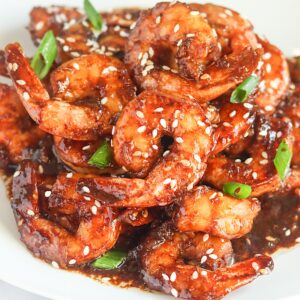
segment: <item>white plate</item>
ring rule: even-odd
[[[4,186],[0,180],[0,279],[26,290],[42,295],[51,299],[70,299],[75,300],[90,299],[129,299],[133,300],[160,299],[169,299],[169,297],[158,294],[153,294],[134,289],[123,289],[102,285],[82,275],[54,269],[37,259],[33,258],[20,241],[11,209],[6,197]],[[255,25],[257,32],[266,35],[271,41],[279,46],[288,55],[294,54],[300,46],[300,25],[299,21],[300,13],[300,0],[244,0],[240,1],[212,0],[212,2],[234,8],[250,19]],[[269,276],[263,277],[251,284],[230,295],[228,299],[256,300],[261,299],[300,299],[300,286],[299,282],[300,274],[299,264],[300,260],[300,248],[282,252],[274,257],[275,261],[275,271]],[[33,53],[34,49],[25,27],[28,23],[28,14],[32,6],[37,5],[59,4],[64,5],[70,4],[80,6],[83,1],[43,0],[8,0],[1,6],[0,15],[0,48],[4,47],[8,42],[21,42],[28,54]],[[140,0],[111,0],[109,1],[98,1],[98,9],[105,9],[123,6],[152,6],[156,1],[144,0],[142,5]],[[97,0],[92,1],[97,4]]]

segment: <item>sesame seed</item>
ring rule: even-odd
[[[266,106],[265,107],[265,111],[272,111],[273,110],[273,106],[272,105],[268,105]]]
[[[163,157],[167,157],[170,153],[170,150],[166,150],[163,154]]]
[[[204,264],[207,260],[207,256],[202,256],[201,260],[200,261],[201,264]]]
[[[252,173],[252,177],[255,181],[256,180],[258,176],[259,175],[255,172]]]
[[[12,68],[12,63],[8,63],[8,68],[7,66],[8,70],[10,70],[11,72]]]
[[[282,132],[281,131],[277,132],[277,136],[276,134],[277,138],[280,138],[282,136]]]
[[[214,199],[217,195],[217,192],[214,192],[209,198],[210,200]]]
[[[28,208],[27,213],[29,216],[34,216],[35,214],[33,210],[29,209]]]
[[[177,46],[178,47],[180,47],[182,45],[183,41],[181,38],[179,41],[178,39]]]
[[[97,207],[96,206],[92,206],[91,209],[92,214],[96,215],[97,213]]]
[[[169,281],[169,276],[167,274],[163,273],[162,272],[162,276],[165,281]]]
[[[30,94],[29,96],[28,92],[24,92],[23,94],[23,98],[26,102],[27,101],[30,99]]]
[[[255,261],[254,263],[253,261],[252,266],[255,271],[258,271],[259,270],[259,266]]]
[[[291,230],[289,229],[285,231],[285,236],[290,236],[291,234]]]
[[[69,262],[69,265],[73,265],[76,264],[76,260],[75,259],[71,259]]]
[[[232,127],[232,125],[231,124],[227,122],[223,122],[223,125],[226,127]]]
[[[240,163],[241,163],[241,159],[235,159],[235,162]]]
[[[144,118],[144,116],[143,112],[140,111],[136,111],[136,114],[138,118]]]
[[[160,119],[160,125],[164,128],[168,127],[167,126],[166,120],[164,119]]]
[[[207,74],[203,74],[200,78],[200,79],[205,80],[210,80],[211,78],[211,76],[210,75],[206,73]]]
[[[158,146],[156,145],[152,145],[152,147],[154,150],[158,150]]]
[[[177,121],[179,120],[175,119],[172,124],[172,128],[176,128],[177,127],[179,122]]]
[[[268,160],[261,160],[259,163],[262,165],[264,165],[268,164]]]
[[[51,191],[45,191],[44,195],[46,196],[44,197],[50,197],[51,195]]]
[[[12,65],[12,69],[14,72],[18,70],[18,66],[19,67],[17,63],[13,63]]]
[[[170,185],[172,189],[176,189],[175,188],[177,184],[177,180],[174,179],[173,181],[172,179]]]
[[[82,191],[86,193],[90,193],[90,190],[87,186],[83,186],[82,189]]]
[[[300,243],[300,237],[299,237],[295,239],[295,242]]]
[[[19,176],[21,173],[18,169],[16,172],[15,170],[15,173],[13,175],[14,178]]]
[[[270,64],[267,64],[266,67],[266,71],[267,73],[271,73],[272,68]]]
[[[90,145],[85,145],[87,146],[83,146],[82,149],[83,151],[88,150],[90,149]]]
[[[17,84],[22,86],[26,84],[27,83],[23,80],[16,80],[16,82]]]
[[[36,30],[40,30],[44,27],[44,23],[45,22],[41,21],[37,23],[35,27]]]
[[[164,109],[161,107],[157,108],[153,111],[155,112],[159,112],[157,113],[162,112],[163,112]]]
[[[245,119],[246,119],[250,116],[250,112],[248,112],[244,114],[243,117]]]
[[[180,25],[178,24],[176,24],[174,28],[174,33],[178,32],[180,28]]]
[[[76,70],[80,70],[80,67],[78,63],[74,63],[73,66]]]
[[[187,160],[182,160],[180,161],[184,166],[189,167],[190,167],[191,163]]]
[[[175,282],[176,278],[176,274],[174,271],[170,276],[170,280],[171,282]]]
[[[205,123],[199,120],[198,119],[197,124],[199,127],[204,127],[205,125]]]
[[[262,57],[265,61],[266,60],[270,59],[272,55],[270,54],[272,53],[266,52],[268,53],[264,53]]]
[[[200,163],[201,161],[201,159],[199,155],[198,154],[194,154],[194,159],[198,162]]]
[[[210,254],[209,257],[214,260],[215,260],[219,257],[215,254]]]
[[[152,47],[150,47],[148,51],[151,58],[152,57],[154,56],[154,51]]]
[[[201,271],[201,275],[203,276],[207,276],[207,271],[203,271],[205,270]]]
[[[253,158],[249,158],[247,159],[246,159],[244,163],[249,165],[249,163],[250,165],[253,160]]]
[[[83,250],[83,255],[86,256],[89,254],[90,250],[89,246],[85,246]]]
[[[178,297],[178,291],[176,289],[172,288],[171,290],[171,294],[176,298]]]
[[[195,35],[194,33],[190,33],[186,35],[187,38],[191,38],[196,36]],[[208,75],[209,76],[208,74],[204,74],[204,75]]]
[[[213,27],[212,32],[213,36],[216,37],[217,37],[217,33],[215,29]]]
[[[94,202],[97,208],[100,208],[101,206],[100,202],[98,200],[94,200],[96,201]]]
[[[229,9],[225,9],[225,11],[224,11],[227,15],[232,16],[233,16],[232,10],[231,12]]]
[[[214,248],[210,248],[206,251],[206,255],[207,253],[208,255],[213,253],[214,252]]]
[[[263,151],[261,154],[263,158],[267,159],[268,157],[268,156],[267,152]]]
[[[51,264],[54,268],[59,269],[59,264],[57,262],[53,261],[52,260]]]
[[[138,133],[142,133],[146,131],[146,126],[144,125],[142,126],[140,126],[137,130]]]
[[[73,173],[71,172],[69,173],[67,173],[66,178],[72,178],[73,177]]]
[[[249,103],[244,103],[243,106],[248,109],[252,109],[253,107],[253,105]]]
[[[268,241],[272,242],[276,241],[276,238],[275,238],[271,236],[267,236],[264,238]]]
[[[71,49],[70,48],[68,45],[64,45],[63,47],[63,51],[66,52],[67,52]]]
[[[167,185],[171,183],[171,178],[168,178],[164,180],[163,183],[165,185]]]
[[[116,67],[112,66],[108,66],[110,67],[106,67],[102,72],[102,74],[107,74],[111,72],[115,72],[118,71]]]
[[[204,242],[208,241],[209,237],[209,233],[208,235],[207,233],[203,235],[203,242]]]
[[[161,16],[156,17],[156,21],[155,19],[156,24],[159,24],[161,21]]]
[[[211,135],[211,132],[212,128],[210,126],[205,129],[205,133],[209,135],[210,133]]]
[[[195,16],[199,15],[201,13],[198,11],[192,11],[191,10],[190,15]]]
[[[158,134],[158,130],[156,129],[155,128],[152,132],[152,137],[155,138]]]
[[[183,139],[181,137],[177,137],[175,140],[177,143],[182,144],[183,143]]]
[[[130,28],[131,30],[135,28],[137,23],[138,22],[133,22],[130,26]]]
[[[233,111],[228,115],[232,118],[237,115],[235,114],[237,113],[235,109],[234,111]]]
[[[163,64],[162,69],[165,70],[169,71],[171,68],[168,66],[164,65]]]
[[[193,280],[197,279],[199,275],[197,271],[194,271],[192,274],[191,279],[192,277],[192,281]]]

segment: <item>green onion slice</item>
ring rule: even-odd
[[[102,28],[103,21],[102,18],[96,10],[89,0],[84,0],[84,9],[89,20],[92,24],[95,29],[99,30],[103,29]]]
[[[281,180],[283,181],[285,178],[289,170],[292,157],[292,151],[290,150],[288,145],[286,141],[284,139],[280,144],[277,149],[276,155],[273,162]]]
[[[109,142],[105,141],[97,150],[92,156],[88,162],[91,165],[93,165],[100,168],[103,168],[109,165],[111,161],[112,154],[111,153],[111,148]]]
[[[95,260],[92,264],[92,266],[99,269],[110,270],[115,269],[119,267],[124,263],[127,258],[127,253],[123,251],[119,250],[111,250],[107,252],[102,256]]]
[[[246,79],[232,92],[230,100],[231,103],[241,103],[245,101],[252,92],[257,85],[259,81],[259,79],[256,75],[252,75]]]
[[[54,62],[56,58],[58,51],[58,50],[55,37],[52,31],[48,31],[44,36],[31,62],[31,66],[39,78],[42,79],[46,77]]]
[[[248,198],[251,194],[252,190],[251,186],[248,185],[235,182],[229,182],[225,184],[224,183],[223,189],[224,193],[225,193],[232,196],[233,197],[239,199],[243,199]]]

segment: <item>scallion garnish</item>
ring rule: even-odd
[[[284,140],[283,140],[278,147],[277,150],[274,160],[274,164],[279,176],[282,181],[284,180],[289,170],[292,157],[292,153],[286,141]]]
[[[92,24],[95,29],[99,30],[103,29],[102,28],[103,21],[102,18],[96,10],[89,0],[84,0],[84,9],[89,20]]]
[[[245,101],[257,85],[259,81],[258,77],[254,75],[251,75],[246,79],[232,92],[230,100],[231,103],[241,103]]]
[[[239,199],[243,199],[248,198],[251,194],[252,190],[251,186],[248,185],[235,182],[229,182],[225,184],[224,183],[223,189],[224,193],[225,193],[232,196],[233,197]]]
[[[55,37],[52,31],[48,31],[44,36],[38,48],[36,53],[33,58],[31,62],[31,66],[39,78],[42,79],[46,77],[54,62],[56,58],[58,50]]]
[[[115,269],[121,266],[125,261],[127,257],[127,253],[123,251],[119,250],[110,250],[103,255],[97,259],[92,263],[92,266],[99,269],[110,270]]]
[[[97,150],[92,156],[88,162],[91,165],[93,165],[100,168],[103,168],[109,165],[111,161],[111,149],[110,145],[106,140]]]

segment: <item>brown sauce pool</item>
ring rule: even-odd
[[[300,194],[295,191],[261,197],[262,209],[255,221],[252,231],[244,237],[232,241],[236,260],[239,261],[252,257],[256,254],[271,254],[282,248],[288,248],[300,243]],[[106,271],[93,268],[90,263],[79,268],[70,270],[76,271],[99,281],[123,287],[137,287],[145,290],[149,290],[143,281],[143,277],[139,263],[138,256],[138,248],[141,241],[146,235],[151,225],[147,225],[136,229],[130,228],[120,238],[116,246],[116,248],[128,251],[128,258],[124,264],[119,268],[111,271]],[[55,179],[56,173],[67,168],[57,160],[52,148],[53,145],[51,137],[48,136],[40,141],[35,149],[24,149],[24,159],[31,159],[43,165],[44,173]],[[11,176],[16,168],[15,165],[5,162],[4,175],[7,182],[11,182]],[[11,184],[7,184],[7,194],[11,197]],[[159,211],[159,215],[165,218],[164,214]]]

